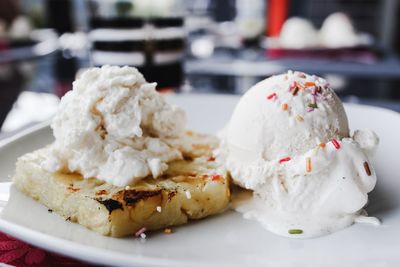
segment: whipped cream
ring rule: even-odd
[[[156,83],[147,83],[143,76],[136,68],[128,67],[103,66],[102,68],[93,68],[86,71],[73,83],[73,90],[67,93],[62,99],[57,113],[51,125],[56,141],[51,145],[49,154],[42,168],[52,172],[61,171],[78,172],[85,178],[95,178],[119,186],[124,186],[134,183],[147,176],[159,177],[167,168],[167,162],[183,158],[179,148],[180,140],[184,133],[186,122],[184,111],[176,106],[169,105],[155,89]]]
[[[267,229],[279,235],[302,238],[320,236],[346,227],[357,221],[367,221],[362,211],[368,200],[367,194],[372,191],[376,183],[376,174],[368,158],[375,150],[379,139],[373,131],[356,131],[350,139],[347,117],[342,104],[324,79],[297,72],[288,72],[287,74],[272,77],[257,84],[246,93],[239,102],[226,129],[220,151],[226,160],[226,165],[235,183],[254,192],[250,199],[235,201],[233,207],[247,218],[258,220]]]

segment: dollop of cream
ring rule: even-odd
[[[167,168],[167,162],[182,158],[182,154],[178,148],[179,140],[184,134],[186,120],[184,111],[176,106],[169,105],[155,89],[156,83],[147,83],[143,76],[136,68],[130,67],[104,66],[100,68],[93,68],[86,71],[73,83],[73,89],[62,98],[58,111],[51,125],[56,141],[51,145],[49,154],[42,167],[51,172],[59,171],[78,172],[85,178],[95,178],[119,186],[129,185],[147,176],[159,177]]]

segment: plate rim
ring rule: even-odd
[[[50,120],[46,120],[46,121],[39,122],[32,125],[24,129],[18,131],[10,136],[0,139],[0,150],[8,145],[18,141],[20,139],[24,137],[37,131],[39,131],[45,128],[50,126],[51,122]]]
[[[146,267],[157,266],[184,266],[188,262],[175,261],[167,259],[161,259],[149,257],[137,257],[136,255],[117,252],[104,249],[91,247],[91,246],[78,243],[65,239],[47,234],[22,226],[21,226],[0,218],[0,231],[1,231],[27,243],[48,251],[64,255],[75,259],[94,264],[98,264],[114,266],[142,266]],[[107,250],[107,254],[103,252]]]

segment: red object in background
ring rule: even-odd
[[[9,49],[9,43],[5,40],[0,39],[0,51]]]
[[[289,0],[268,0],[267,13],[267,28],[266,35],[271,37],[275,37],[279,36],[282,27],[287,18],[288,12],[288,10]]]
[[[72,82],[58,82],[55,87],[55,94],[59,97],[61,98],[62,97],[69,91],[72,90]]]
[[[274,48],[269,48],[265,50],[265,56],[269,59],[273,59],[273,60],[285,58],[296,59],[323,59],[340,61],[351,62],[355,62],[367,64],[372,64],[379,60],[383,55],[379,50],[370,47],[362,46],[354,47],[335,49],[324,48],[304,49],[296,49]]]
[[[89,267],[94,265],[88,264],[71,259],[57,254],[45,251],[27,244],[12,237],[0,232],[0,263],[4,263],[10,265],[18,267],[50,267],[54,266],[77,267]]]

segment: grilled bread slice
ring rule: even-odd
[[[212,151],[218,143],[213,137],[188,132],[187,134],[193,141],[189,147],[182,147],[185,160],[170,162],[168,169],[162,177],[156,179],[149,177],[133,185],[125,187],[119,187],[94,179],[84,179],[78,174],[52,173],[46,171],[41,168],[41,163],[44,159],[47,152],[46,148],[22,156],[17,162],[15,175],[13,179],[15,186],[21,191],[70,221],[78,223],[101,234],[116,237],[121,237],[133,234],[144,227],[148,230],[162,229],[169,226],[184,224],[193,219],[199,219],[224,211],[229,203],[230,198],[229,179],[225,171],[219,167],[212,156]]]

